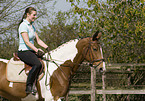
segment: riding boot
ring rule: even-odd
[[[39,76],[41,69],[42,68],[40,68],[36,76],[36,78],[33,84],[32,91],[32,95],[36,95],[37,91],[37,88],[36,87]]]
[[[40,69],[36,66],[33,66],[28,75],[26,85],[26,93],[32,93],[33,89],[33,84],[37,77],[39,70]]]
[[[30,84],[26,86],[26,91],[25,89],[26,93],[27,94],[28,94],[32,92],[32,84],[31,86]]]
[[[32,87],[32,93],[31,91],[32,95],[36,95],[37,91],[37,89],[35,85],[37,84],[34,83]]]

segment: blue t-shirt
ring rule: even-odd
[[[26,32],[28,33],[29,41],[33,44],[34,44],[35,34],[36,30],[34,26],[32,24],[32,28],[29,22],[25,19],[24,19],[22,23],[20,25],[18,31],[19,29],[19,50],[18,48],[19,52],[21,49],[22,51],[27,50],[33,50],[31,48],[26,45],[21,34],[21,33]]]

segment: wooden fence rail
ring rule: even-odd
[[[141,90],[96,90],[96,94],[145,94],[145,89]],[[90,90],[82,90],[78,91],[70,91],[69,94],[90,94],[93,92]]]
[[[91,68],[91,89],[89,90],[78,90],[80,91],[76,90],[70,90],[69,95],[74,94],[90,94],[91,96],[91,101],[95,101],[95,95],[98,94],[103,94],[103,101],[106,101],[106,94],[145,94],[145,89],[139,90],[106,90],[105,87],[106,89],[105,85],[106,87],[105,83],[105,79],[106,77],[105,73],[106,72],[102,73],[102,90],[96,90],[96,70],[95,68]],[[130,66],[132,68],[136,66],[145,66],[145,63],[141,63],[143,64],[107,64],[107,68],[119,68],[125,66],[123,67],[127,66]],[[127,72],[130,73],[131,73],[130,69],[128,69]]]

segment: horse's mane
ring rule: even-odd
[[[70,43],[74,41],[78,40],[80,39],[73,39],[59,46],[55,49],[50,52],[55,52],[59,50],[64,47],[65,47],[70,44]]]
[[[51,57],[50,58],[57,61],[54,62],[58,62],[56,63],[61,64],[65,61],[70,59],[73,60],[77,53],[77,50],[76,45],[78,41],[78,39],[74,39],[72,40],[71,40],[61,45],[55,49],[51,51],[50,50],[50,55]]]

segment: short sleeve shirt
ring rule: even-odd
[[[20,25],[18,31],[19,29],[19,50],[18,48],[19,52],[21,49],[22,51],[27,50],[33,50],[31,48],[26,45],[21,34],[21,33],[25,32],[28,33],[29,41],[33,44],[34,44],[35,34],[36,30],[34,26],[33,27],[33,23],[31,27],[31,25],[25,18],[22,23]]]

